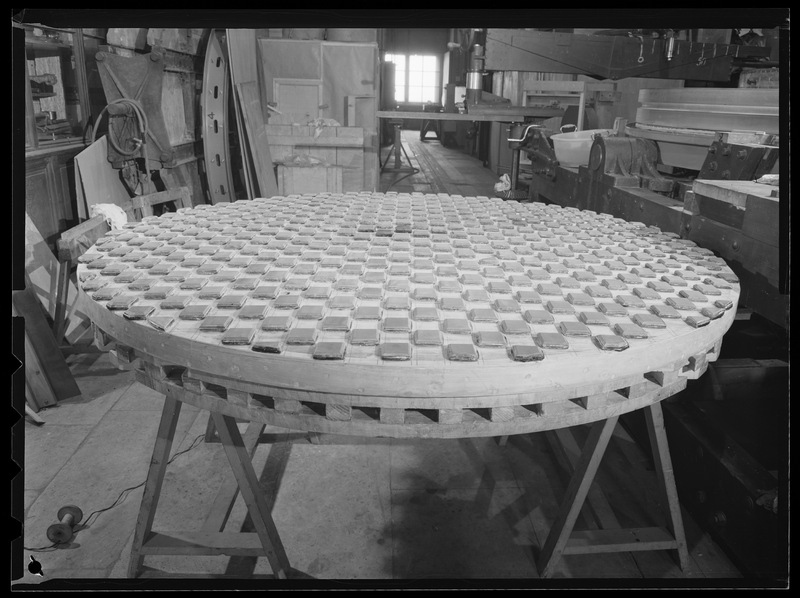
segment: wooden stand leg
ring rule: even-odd
[[[204,436],[204,442],[209,443],[214,442],[216,434],[213,417],[210,411],[209,413],[208,420]]]
[[[676,551],[679,565],[684,570],[688,564],[688,552],[660,404],[655,403],[645,408],[645,412],[662,504],[667,520],[667,527],[644,527],[620,529],[615,516],[598,488],[592,488],[592,483],[617,421],[616,417],[594,424],[580,456],[574,460],[577,447],[564,430],[557,433],[568,467],[574,462],[574,471],[568,486],[562,508],[547,537],[539,561],[539,569],[541,577],[549,577],[562,555],[667,550]],[[587,498],[591,513],[602,529],[572,531]]]
[[[223,530],[230,514],[239,491],[236,478],[229,472],[218,493],[202,529],[209,532],[219,532]],[[243,438],[243,442],[248,455],[251,460],[257,447],[259,438],[265,426],[264,423],[250,422]],[[209,427],[213,428],[213,417],[209,412]]]
[[[137,577],[142,567],[143,557],[141,550],[143,545],[150,533],[168,461],[181,408],[181,403],[175,399],[167,396],[165,400],[154,449],[145,484],[138,518],[135,529],[128,570],[128,577],[133,578]]]
[[[216,428],[239,486],[239,491],[247,506],[252,522],[259,537],[274,574],[278,578],[285,579],[289,569],[288,559],[269,510],[259,487],[258,480],[234,418],[214,412],[213,417]]]
[[[580,447],[573,434],[572,429],[564,428],[545,432],[545,436],[558,462],[570,478],[574,473],[574,469],[581,453]],[[588,525],[604,529],[619,529],[620,526],[605,496],[597,484],[592,484],[588,492],[582,513]]]
[[[66,309],[69,293],[70,271],[70,262],[66,261],[58,261],[58,271],[55,295],[54,299],[55,309],[53,325],[53,333],[56,343],[60,346],[64,336],[67,316]]]
[[[539,571],[541,577],[549,577],[563,552],[592,483],[618,419],[616,416],[603,421],[596,422],[592,427],[588,438],[578,461],[575,465],[575,471],[568,486],[561,510],[546,539],[539,561]]]
[[[688,551],[674,476],[663,419],[663,413],[660,403],[655,403],[645,410],[646,421],[661,497],[664,502],[661,506],[667,517],[667,527],[674,537],[677,544],[677,559],[681,569],[685,569],[688,563]]]

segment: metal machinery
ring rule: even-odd
[[[121,170],[123,180],[133,194],[137,195],[151,191],[150,171],[174,166],[174,154],[167,131],[161,107],[164,66],[164,52],[157,47],[150,54],[130,57],[121,56],[108,52],[99,52],[95,55],[101,80],[108,104],[104,110],[108,113],[108,159],[114,168]]]
[[[520,152],[531,158],[531,176],[526,199],[598,212],[650,225],[694,241],[725,259],[741,282],[740,306],[785,330],[788,324],[788,232],[780,224],[786,217],[778,187],[753,182],[775,176],[779,153],[778,89],[730,88],[733,71],[743,65],[777,67],[768,47],[694,42],[678,39],[675,31],[646,32],[614,31],[585,35],[545,31],[490,29],[485,34],[485,49],[475,53],[487,70],[571,73],[613,80],[640,76],[719,83],[719,87],[640,90],[636,123],[617,118],[614,135],[593,137],[587,165],[568,167],[559,164],[548,129],[517,121],[509,130],[513,177],[518,177]],[[676,441],[675,466],[681,501],[748,575],[783,576],[787,543],[776,496],[786,488],[782,435],[788,434],[783,404],[788,392],[787,362],[778,360],[731,359],[715,364],[710,377],[679,401],[665,407],[669,434]],[[769,463],[750,456],[763,451],[765,441],[778,456]],[[771,423],[756,434],[757,420]],[[467,111],[480,112],[481,104],[469,105]]]

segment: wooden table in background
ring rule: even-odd
[[[687,550],[659,402],[679,391],[718,357],[722,337],[733,321],[739,294],[738,281],[722,259],[675,234],[601,214],[556,206],[441,194],[323,193],[203,205],[130,224],[105,236],[82,259],[77,276],[100,344],[115,343],[119,359],[136,367],[137,379],[166,396],[134,538],[128,575],[139,576],[146,554],[213,554],[267,556],[276,578],[293,574],[251,463],[251,452],[264,423],[292,430],[374,437],[425,438],[501,437],[592,424],[559,513],[537,561],[541,576],[549,576],[562,554],[673,549],[683,566]],[[210,411],[256,530],[253,534],[222,532],[231,505],[217,507],[201,532],[153,532],[152,523],[180,409],[184,402]],[[640,409],[646,414],[667,524],[663,527],[572,531],[619,415]],[[251,423],[243,441],[235,420]]]

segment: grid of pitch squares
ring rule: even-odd
[[[246,350],[319,359],[428,362],[537,362],[550,356],[585,351],[622,351],[639,343],[687,334],[721,316],[738,298],[738,280],[720,257],[672,234],[603,214],[552,205],[505,202],[497,198],[395,193],[328,194],[322,193],[199,206],[129,224],[103,238],[81,258],[80,284],[93,300],[140,324],[203,342],[241,347]]]

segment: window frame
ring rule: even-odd
[[[436,103],[440,102],[441,88],[442,66],[440,57],[434,54],[406,54],[386,52],[384,56],[384,61],[391,62],[397,65],[399,61],[394,58],[402,58],[402,71],[396,68],[395,75],[395,90],[394,101],[400,103],[410,103],[415,104]],[[421,89],[421,99],[411,100],[411,87]],[[422,81],[426,74],[432,73],[434,77],[434,85],[425,85]],[[420,58],[422,63],[422,70],[411,68],[413,58]],[[425,68],[425,59],[432,59],[434,63],[434,69]],[[420,84],[412,84],[412,73],[419,76]],[[397,84],[399,72],[402,72],[402,88]],[[401,88],[402,96],[397,96]],[[430,89],[429,98],[425,94]]]

